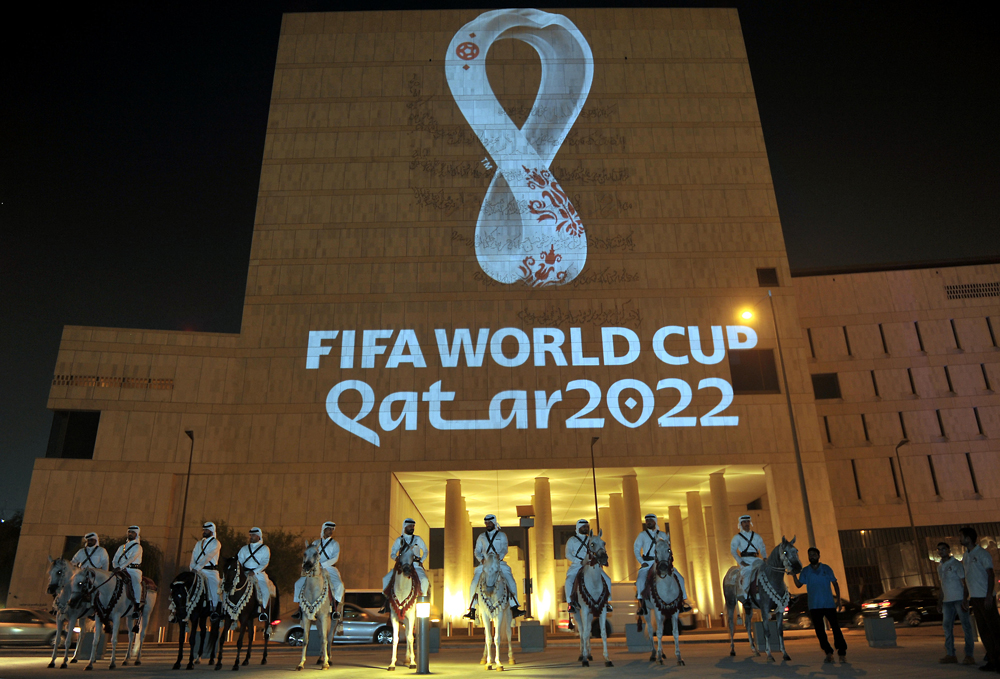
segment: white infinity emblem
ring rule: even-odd
[[[498,167],[479,212],[476,233],[476,255],[484,272],[498,282],[510,284],[521,281],[533,286],[556,285],[571,282],[586,264],[587,242],[584,227],[572,202],[548,169],[585,103],[593,80],[593,53],[579,29],[566,17],[532,9],[507,9],[484,13],[458,31],[448,48],[445,67],[447,80],[457,105]],[[487,78],[486,57],[493,42],[503,39],[518,39],[528,44],[539,54],[542,69],[540,87],[533,106],[522,128],[518,129],[497,100]]]

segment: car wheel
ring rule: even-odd
[[[373,638],[373,643],[380,644],[391,644],[392,642],[393,634],[391,628],[387,627],[382,627],[377,630]]]
[[[920,625],[922,621],[921,616],[917,611],[910,611],[905,614],[903,621],[906,625],[911,627],[915,627]]]
[[[859,613],[855,615],[852,622],[855,627],[862,628],[864,627],[864,616]]]
[[[285,641],[286,645],[300,647],[304,644],[304,632],[300,627],[289,631],[286,637]]]
[[[808,615],[803,614],[798,617],[795,622],[796,628],[804,630],[812,628],[812,624],[811,620]]]

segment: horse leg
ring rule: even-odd
[[[216,659],[215,670],[221,669],[223,654],[223,650],[225,639],[233,621],[229,617],[224,617],[222,624],[222,628],[221,633],[218,638],[218,654]]]
[[[581,608],[577,613],[573,614],[577,622],[577,629],[580,639],[580,656],[578,657],[578,661],[582,662],[584,666],[589,666],[587,660],[587,650],[585,646],[585,639],[583,629],[583,622],[584,618]],[[589,629],[587,633],[589,636]]]
[[[680,625],[679,618],[679,611],[675,611],[672,616],[673,634],[675,650],[675,654],[677,665],[684,667],[685,663],[681,656],[679,638],[680,633],[679,630]]]
[[[394,610],[390,610],[393,630],[392,645],[392,654],[390,664],[387,670],[392,671],[395,669],[397,652],[397,648],[399,636],[399,622],[396,614]]]
[[[268,616],[268,620],[264,625],[262,633],[264,646],[262,652],[262,656],[261,665],[267,665],[268,643],[272,629],[271,622],[273,611],[271,611]]]
[[[98,641],[98,633],[104,634],[103,622],[100,615],[95,615],[95,621],[93,641],[91,645],[91,654],[88,665],[85,668],[85,670],[92,670],[96,655],[96,650],[99,644]]]
[[[748,603],[743,604],[743,616],[748,638],[748,642],[755,657],[759,657],[760,655],[758,640],[752,633],[752,625],[753,605]]]
[[[508,658],[508,665],[515,665],[512,643],[513,631],[513,618],[508,608],[505,616],[506,622],[504,628],[507,636]]]
[[[178,622],[179,629],[178,652],[177,659],[172,669],[179,670],[180,668],[183,656],[186,621],[180,620]]]
[[[243,667],[248,665],[252,650],[252,646],[255,639],[256,626],[256,622],[252,616],[249,621],[248,632],[248,642],[246,655],[242,663]]]
[[[234,671],[239,671],[239,658],[242,651],[243,640],[246,629],[245,618],[240,625],[240,632],[237,639],[237,647],[235,652],[234,665],[232,669]]]
[[[608,655],[607,636],[607,630],[606,621],[607,611],[606,607],[601,611],[600,618],[601,635],[603,647],[603,654],[606,667],[613,667],[613,664]]]
[[[56,619],[56,633],[55,642],[53,646],[52,655],[48,668],[55,668],[55,660],[58,650],[59,644],[59,640],[62,635],[63,615],[61,612],[57,612]],[[65,645],[68,654],[69,643],[68,634]],[[65,659],[62,667],[66,666]]]
[[[83,630],[85,626],[86,618],[81,623],[81,616],[77,615],[74,617],[65,619],[67,625],[63,660],[61,668],[65,668],[68,666],[69,654],[69,646],[70,648],[74,628],[79,627],[81,631],[77,633],[77,645],[74,651],[72,662],[76,662],[76,654],[78,651],[83,634]]]
[[[73,628],[79,627],[81,631],[77,633],[77,644],[75,648],[71,659],[69,660],[70,664],[76,663],[79,650],[85,629],[87,626],[87,620],[86,615],[82,615],[78,614],[76,618],[70,622]],[[64,664],[68,655],[68,647],[67,652],[64,658]]]
[[[764,596],[761,600],[761,609],[762,625],[765,644],[765,649],[768,662],[775,662],[770,645],[770,636],[768,628],[769,627],[770,615],[769,611],[771,602],[769,597]]]
[[[502,612],[499,618],[493,620],[492,624],[494,631],[494,658],[497,671],[503,671],[504,669],[500,656],[501,652],[502,632],[502,624],[505,617]]]
[[[783,618],[784,612],[780,606],[776,616],[777,620],[777,627],[779,638],[779,643],[782,654],[785,661],[790,661],[791,659],[785,648],[783,634]]]
[[[108,669],[114,669],[117,667],[116,660],[116,652],[118,635],[120,620],[120,616],[112,612],[113,620],[112,627],[111,650],[111,661]]]
[[[491,669],[490,656],[490,647],[489,624],[489,620],[484,618],[483,622],[484,632],[484,648],[483,655],[480,662],[480,665],[486,665],[486,670]]]
[[[727,602],[727,624],[729,633],[730,645],[730,656],[735,656],[734,638],[735,632],[735,619],[736,603],[734,602],[732,607],[730,608]]]
[[[302,653],[300,661],[296,667],[296,671],[301,671],[304,667],[307,656],[307,652],[309,641],[311,625],[311,621],[303,614],[300,620],[303,627],[303,638]]]
[[[409,669],[416,669],[416,661],[414,649],[414,635],[415,613],[414,609],[412,607],[407,613],[407,655],[409,662]]]

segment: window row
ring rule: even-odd
[[[818,373],[811,375],[816,400],[843,399],[849,402],[876,400],[910,399],[914,397],[932,398],[936,397],[981,395],[984,390],[991,391],[1000,383],[1000,363],[987,363],[888,369],[837,373]]]
[[[996,406],[897,412],[886,412],[840,415],[824,415],[820,417],[821,432],[827,445],[843,448],[868,445],[894,445],[902,439],[923,443],[949,441],[964,441],[988,438],[1000,438],[1000,407]]]
[[[895,503],[909,497],[910,502],[947,499],[952,500],[966,500],[997,496],[994,480],[997,452],[975,453],[970,452],[947,455],[925,455],[837,460],[828,463],[831,486],[838,505]]]
[[[939,319],[857,326],[831,326],[807,328],[806,332],[811,357],[818,360],[837,360],[846,357],[869,358],[879,358],[891,355],[943,354],[958,351],[982,351],[999,347],[1000,319],[990,316],[977,318]]]

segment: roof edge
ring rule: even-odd
[[[876,272],[971,266],[1000,264],[1000,255],[944,260],[932,260],[913,262],[893,262],[878,264],[847,266],[819,267],[796,269],[791,269],[790,274],[794,278]]]

